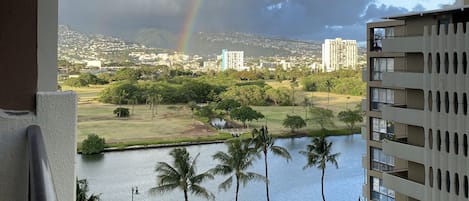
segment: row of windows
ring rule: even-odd
[[[450,70],[450,65],[449,58],[450,54],[446,51],[443,55],[443,68],[442,70],[441,61],[441,57],[440,53],[436,53],[436,59],[435,63],[436,73],[440,74],[444,70],[444,73],[448,74]],[[463,74],[467,74],[467,64],[468,64],[466,51],[462,53],[462,58],[458,58],[458,54],[459,53],[455,52],[451,55],[453,56],[452,73],[457,74],[458,74],[459,69],[458,68],[458,64],[460,61],[462,65],[462,72]],[[428,65],[427,63],[428,69],[428,73],[432,73],[433,67],[433,60],[432,55],[433,54],[429,53],[428,58]]]
[[[394,103],[394,92],[392,89],[376,88],[371,88],[371,109],[375,111],[380,111],[383,105],[389,105]]]
[[[390,121],[378,118],[373,118],[373,117],[370,119],[371,123],[372,137],[370,138],[374,141],[381,141],[386,138],[392,138],[392,137],[394,134],[394,124]]]
[[[440,130],[437,130],[436,135],[436,143],[434,146],[433,137],[433,133],[432,129],[429,129],[429,147],[431,150],[435,146],[438,151],[442,150],[443,139],[442,134]],[[458,155],[459,153],[459,145],[460,147],[459,140],[459,134],[454,132],[453,137],[453,146],[454,154]],[[451,152],[450,134],[447,130],[444,135],[444,143],[445,147],[444,147],[446,152],[449,153]],[[465,157],[466,156],[468,155],[468,138],[467,134],[464,134],[462,140],[463,153]]]
[[[454,173],[452,178],[450,177],[452,177],[449,171],[446,171],[444,175],[443,174],[441,169],[437,169],[436,176],[436,183],[435,185],[434,182],[434,174],[433,169],[431,166],[429,169],[429,184],[432,188],[436,185],[438,189],[439,190],[443,190],[442,189],[449,193],[452,192],[451,188],[455,194],[458,195],[460,194],[460,186],[461,186],[460,182],[460,177],[458,173]],[[468,176],[465,175],[462,179],[463,179],[463,189],[465,198],[469,198],[469,185]],[[443,181],[443,175],[445,179],[444,183]],[[443,183],[444,185],[444,190],[443,187]]]
[[[442,105],[442,100],[441,96],[443,96],[440,92],[441,91],[437,91],[436,94],[436,104],[435,108],[438,112],[442,112],[443,109],[445,111],[444,112],[448,113],[452,110],[453,113],[458,114],[459,106],[458,93],[454,92],[453,95],[453,108],[451,109],[450,106],[449,93],[447,92],[444,93],[444,103]],[[463,109],[463,114],[467,116],[468,108],[468,103],[467,94],[463,93],[462,97],[463,101],[462,105]],[[428,98],[428,107],[431,112],[433,109],[433,100],[432,91],[429,91]]]
[[[373,148],[370,149],[371,161],[371,169],[373,170],[382,172],[387,171],[392,171],[394,168],[395,160],[394,162],[394,157],[386,155],[381,149],[371,147]]]
[[[371,177],[371,183],[372,181],[371,190],[371,199],[375,201],[394,201],[395,199],[395,192],[392,190],[385,187],[384,188],[383,181],[384,180],[375,177]]]

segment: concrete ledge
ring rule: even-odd
[[[424,164],[424,148],[407,144],[399,142],[388,140],[383,140],[382,144],[383,152],[389,155],[393,156],[410,161],[416,162],[422,164]]]
[[[382,118],[388,120],[406,124],[418,126],[423,126],[424,116],[424,111],[415,109],[404,108],[398,107],[388,106],[384,106],[382,110]]]
[[[418,200],[424,200],[425,198],[425,192],[424,185],[418,183],[395,175],[396,172],[391,173],[387,172],[389,173],[383,173],[383,180],[384,186],[402,194],[409,196]]]
[[[421,36],[411,36],[407,37],[403,37],[387,38],[382,40],[382,51],[385,52],[422,52],[423,50],[423,37]]]
[[[396,72],[384,72],[383,75],[382,85],[387,87],[398,88],[423,89],[423,74],[421,73]]]

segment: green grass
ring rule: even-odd
[[[118,118],[113,115],[112,111],[119,106],[115,105],[98,103],[96,99],[100,91],[107,86],[92,86],[83,88],[74,88],[64,87],[63,90],[72,90],[76,91],[79,97],[78,106],[78,132],[77,141],[80,142],[85,139],[87,135],[93,133],[105,138],[108,147],[123,147],[135,145],[168,144],[187,142],[203,142],[229,139],[233,137],[227,133],[220,133],[206,124],[206,119],[196,117],[192,117],[190,109],[184,105],[160,105],[157,109],[158,113],[153,119],[148,105],[138,105],[134,107],[127,105],[123,106],[130,109],[134,113],[128,118]],[[289,133],[289,129],[283,128],[282,123],[287,114],[305,116],[304,108],[301,103],[305,97],[312,98],[314,106],[322,107],[326,107],[334,111],[335,114],[347,108],[351,108],[358,104],[362,98],[359,97],[330,94],[329,103],[328,102],[328,94],[320,92],[311,93],[298,90],[296,93],[296,103],[300,106],[295,106],[293,110],[291,106],[254,106],[253,108],[266,116],[267,122],[270,133],[282,137],[288,137],[293,135]],[[349,134],[343,123],[335,119],[336,128],[329,128],[328,134],[335,135]],[[305,128],[298,131],[301,135],[313,136],[319,135],[320,131],[319,127],[310,124]],[[266,120],[262,119],[248,124],[250,128],[242,130],[248,132],[254,127],[257,128],[265,124]],[[278,87],[289,83],[286,82],[282,83],[278,83],[273,87]],[[242,135],[242,138],[247,138],[251,135]]]

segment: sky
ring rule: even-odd
[[[441,8],[445,5],[453,4],[455,0],[59,0],[59,23],[67,25],[77,30],[89,33],[98,33],[127,38],[142,29],[153,28],[168,31],[178,35],[183,29],[188,14],[194,1],[200,1],[200,8],[193,19],[194,25],[190,32],[240,32],[296,39],[321,41],[327,38],[340,37],[346,39],[365,40],[365,31],[366,23],[384,17],[414,11],[432,10]]]

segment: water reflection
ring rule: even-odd
[[[154,170],[157,161],[170,162],[171,158],[168,154],[171,148],[140,150],[108,153],[90,158],[77,155],[77,174],[79,178],[87,178],[90,185],[90,192],[102,193],[101,198],[105,201],[126,201],[131,200],[131,188],[138,186],[140,194],[134,196],[135,201],[151,200],[164,201],[178,201],[183,200],[181,192],[175,191],[151,196],[147,190],[156,185],[156,174]],[[295,139],[277,139],[276,145],[286,147],[292,156],[292,160],[288,163],[282,158],[269,154],[269,169],[271,196],[271,201],[293,201],[316,200],[321,200],[320,170],[313,168],[305,170],[301,169],[306,163],[306,158],[297,152],[304,149],[310,142],[311,138],[297,138]],[[365,152],[364,142],[359,134],[354,136],[328,137],[329,140],[334,142],[333,151],[342,153],[338,159],[339,169],[330,166],[326,169],[325,184],[326,200],[342,201],[357,200],[361,193],[363,181],[363,170],[361,166],[361,157]],[[186,149],[194,155],[200,153],[198,161],[198,172],[205,171],[217,165],[211,156],[218,151],[226,151],[225,144],[213,144],[209,145],[190,146]],[[250,201],[265,200],[265,187],[263,182],[253,182],[240,189],[240,201]],[[219,176],[203,185],[216,195],[216,200],[223,201],[234,200],[234,189],[230,189],[226,192],[218,190],[218,186],[226,177]],[[262,174],[264,169],[263,160],[258,160],[250,170]],[[201,201],[205,199],[190,195],[190,201]]]

